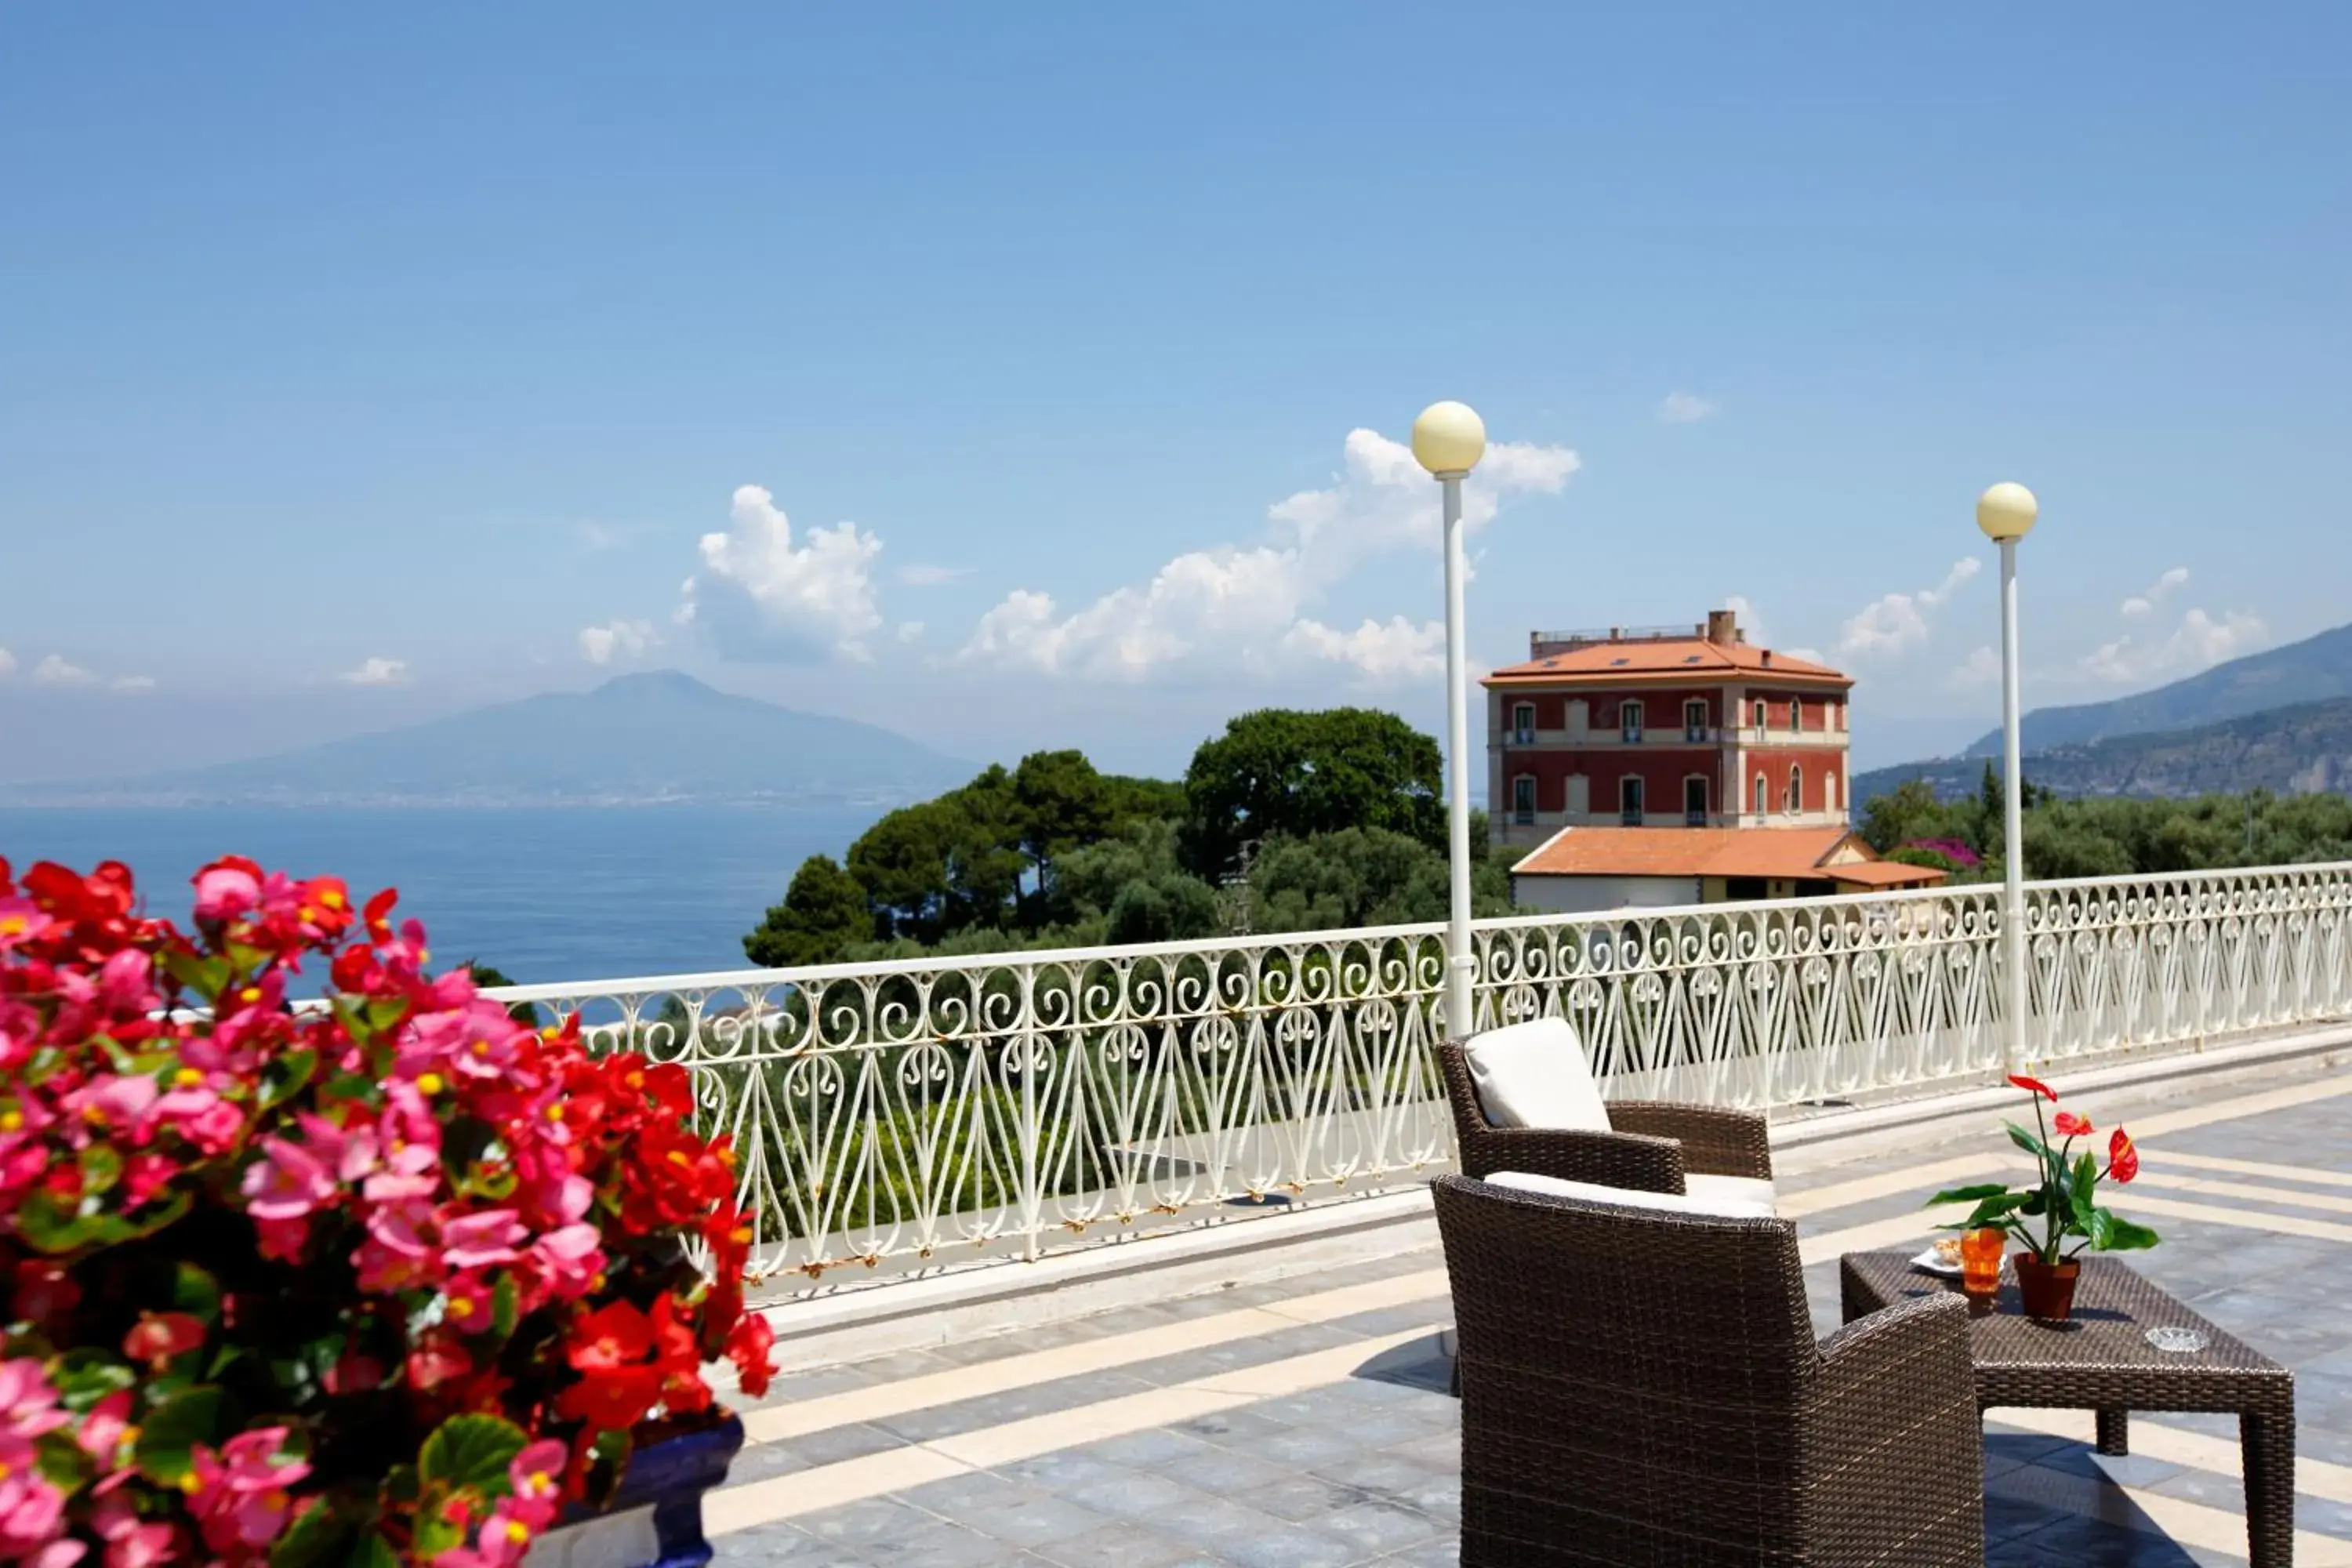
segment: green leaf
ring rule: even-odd
[[[110,1358],[105,1352],[86,1348],[66,1352],[56,1381],[64,1405],[75,1413],[87,1411],[109,1394],[135,1385],[138,1380],[135,1370]]]
[[[35,1466],[46,1480],[69,1493],[93,1477],[94,1466],[69,1433],[61,1430],[45,1434],[36,1441]]]
[[[2103,1210],[2098,1212],[2105,1222],[2106,1239],[2098,1245],[2108,1250],[2130,1250],[2149,1248],[2158,1244],[2159,1237],[2152,1229]]]
[[[462,1415],[447,1419],[427,1437],[419,1455],[418,1476],[427,1488],[439,1484],[456,1489],[477,1489],[488,1499],[505,1496],[510,1489],[509,1466],[529,1443],[521,1428],[499,1417],[482,1415]]]
[[[161,955],[163,966],[170,976],[208,1004],[218,1000],[232,975],[231,964],[226,959],[167,948]]]
[[[2045,1142],[2033,1132],[2015,1123],[2005,1123],[2006,1130],[2014,1143],[2046,1165],[2053,1156]]]
[[[192,1448],[196,1443],[212,1443],[215,1436],[223,1394],[217,1386],[199,1385],[175,1393],[151,1410],[142,1426],[133,1454],[139,1468],[152,1479],[175,1485],[193,1471]]]
[[[189,1211],[193,1203],[192,1194],[184,1191],[174,1193],[160,1204],[153,1204],[137,1219],[117,1215],[93,1215],[93,1227],[96,1238],[109,1245],[116,1245],[150,1237],[174,1223]]]
[[[316,1069],[319,1058],[316,1050],[299,1049],[285,1053],[268,1061],[264,1067],[258,1107],[266,1110],[283,1103],[297,1094],[307,1085]]]
[[[2078,1156],[2073,1169],[2069,1194],[2074,1223],[2077,1227],[2088,1228],[2095,1207],[2096,1167],[2094,1156],[2086,1152]]]
[[[1973,1229],[2002,1223],[2028,1201],[2028,1194],[2007,1193],[1983,1200],[1972,1212],[1963,1228]]]
[[[372,1528],[362,1531],[347,1561],[345,1568],[401,1568],[400,1556],[377,1531]]]
[[[80,1151],[77,1163],[81,1174],[84,1192],[92,1194],[103,1194],[115,1186],[121,1179],[124,1164],[121,1155],[109,1144],[94,1142]]]
[[[218,1317],[221,1302],[221,1289],[213,1275],[194,1264],[184,1261],[176,1265],[172,1302],[176,1310],[186,1312],[209,1325]]]
[[[492,1292],[492,1326],[497,1338],[502,1342],[513,1335],[519,1316],[519,1290],[511,1275],[501,1275]]]
[[[37,1251],[53,1255],[69,1253],[98,1238],[100,1228],[99,1216],[82,1215],[60,1202],[48,1192],[37,1190],[24,1200],[16,1215],[17,1236]]]
[[[269,1568],[310,1568],[344,1555],[352,1541],[357,1521],[338,1510],[331,1500],[323,1499],[293,1519],[287,1530],[270,1547],[268,1554]]]
[[[382,1493],[387,1501],[404,1504],[415,1502],[422,1492],[415,1467],[412,1465],[395,1465],[387,1471]]]
[[[2010,1193],[2008,1184],[1998,1183],[1987,1183],[1944,1190],[1928,1199],[1924,1206],[1932,1206],[1950,1203],[1968,1202],[1971,1203]]]
[[[416,1561],[430,1563],[443,1552],[465,1544],[466,1533],[464,1527],[446,1519],[437,1509],[428,1508],[416,1516],[414,1523],[413,1555]]]

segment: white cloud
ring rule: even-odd
[[[2167,637],[2141,639],[2128,633],[2099,647],[2081,661],[2083,671],[2095,679],[2117,685],[2190,675],[2266,645],[2270,639],[2269,628],[2260,617],[2246,612],[2225,612],[2217,619],[2200,608],[2191,607]]]
[[[356,668],[338,674],[335,679],[343,683],[361,687],[383,687],[406,684],[410,678],[406,660],[378,656],[366,658]]]
[[[580,656],[592,665],[605,666],[616,657],[633,658],[643,655],[649,647],[659,645],[660,639],[648,621],[616,619],[605,625],[583,627],[576,637]]]
[[[1345,468],[1328,488],[1298,492],[1270,507],[1267,542],[1186,552],[1167,562],[1141,586],[1123,586],[1067,615],[1044,591],[1017,589],[983,615],[958,659],[1079,679],[1140,679],[1180,661],[1265,672],[1285,659],[1345,659],[1375,679],[1398,678],[1417,669],[1425,629],[1399,619],[1341,632],[1305,617],[1306,608],[1366,559],[1408,548],[1435,551],[1441,542],[1438,489],[1404,446],[1360,427],[1344,442]],[[1506,496],[1559,492],[1580,462],[1568,447],[1496,442],[1463,487],[1465,529],[1479,530],[1493,520]]]
[[[4,679],[13,673],[16,667],[16,658],[6,647],[0,647],[0,679]]]
[[[1769,642],[1763,630],[1763,616],[1755,603],[1743,595],[1735,594],[1725,596],[1723,602],[1724,607],[1732,613],[1737,626],[1750,643],[1769,647]]]
[[[143,694],[154,690],[158,684],[154,678],[142,675],[118,677],[110,683],[112,690],[126,694]]]
[[[1996,650],[1990,645],[1980,645],[1970,652],[1951,672],[1948,681],[1956,689],[1973,689],[1998,683],[2001,677],[2001,661]]]
[[[1323,660],[1351,664],[1374,682],[1441,676],[1445,667],[1445,628],[1443,622],[1412,623],[1401,615],[1382,623],[1368,617],[1353,631],[1341,632],[1312,619],[1298,620],[1284,636],[1280,646],[1285,651]]]
[[[860,660],[871,657],[865,639],[883,626],[872,578],[872,564],[883,547],[879,539],[847,521],[805,531],[806,543],[795,547],[789,520],[765,488],[746,484],[733,493],[730,530],[705,534],[699,542],[704,571],[687,580],[675,620],[706,626],[726,657],[749,660],[803,661],[832,654]]]
[[[1678,390],[1670,392],[1660,403],[1655,413],[1659,422],[1670,424],[1688,424],[1702,421],[1713,416],[1717,410],[1716,405],[1690,392]]]
[[[972,568],[924,563],[910,563],[897,570],[896,579],[902,584],[918,586],[936,585],[959,579],[969,574]]]
[[[926,625],[920,621],[908,621],[903,623],[898,627],[896,635],[898,641],[902,643],[910,643],[919,639],[922,635]]]
[[[30,677],[36,683],[65,687],[89,687],[100,684],[100,678],[90,671],[71,663],[59,655],[53,653],[43,658],[34,668]]]
[[[2190,574],[2186,566],[2176,566],[2166,571],[2146,591],[2124,599],[2119,611],[2125,617],[2139,617],[2147,616],[2173,592],[2189,583]]]
[[[1943,605],[1954,593],[1979,572],[1982,563],[1974,557],[1964,557],[1954,563],[1938,585],[1909,594],[1891,592],[1865,607],[1842,625],[1837,651],[1844,657],[1897,656],[1926,641],[1929,634],[1928,614]]]

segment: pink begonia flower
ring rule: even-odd
[[[107,1568],[151,1568],[172,1558],[176,1532],[172,1523],[161,1521],[142,1523],[130,1500],[118,1494],[101,1498],[91,1511],[92,1529],[107,1545],[104,1560]]]
[[[202,873],[194,880],[195,897],[193,913],[199,921],[230,921],[252,910],[261,900],[261,886],[255,877],[244,870],[227,867],[215,867]]]
[[[246,1431],[222,1446],[217,1454],[201,1443],[193,1449],[194,1482],[189,1506],[201,1522],[206,1543],[223,1553],[236,1545],[263,1546],[276,1538],[286,1522],[292,1503],[287,1489],[310,1473],[308,1462],[282,1453],[289,1429],[281,1426]]]
[[[519,1562],[525,1553],[535,1532],[535,1527],[515,1512],[512,1499],[504,1499],[498,1503],[484,1522],[478,1536],[479,1550],[488,1561],[503,1568]]]
[[[360,1288],[373,1293],[387,1293],[430,1282],[437,1274],[430,1246],[425,1242],[413,1217],[402,1209],[381,1209],[368,1218],[368,1236],[354,1254]]]
[[[128,1418],[132,1404],[131,1393],[124,1388],[107,1394],[85,1415],[81,1430],[76,1434],[76,1441],[91,1458],[108,1472],[115,1468],[116,1456],[131,1428]]]
[[[152,984],[152,960],[146,952],[137,949],[125,949],[110,955],[99,973],[100,999],[120,1014],[143,1014],[159,1005],[161,1000]]]
[[[544,1229],[572,1224],[584,1217],[593,1199],[593,1184],[572,1169],[566,1160],[550,1148],[535,1147],[517,1154],[516,1166],[528,1213],[536,1226]]]
[[[492,1289],[478,1275],[467,1274],[450,1279],[444,1283],[446,1321],[463,1333],[475,1334],[489,1331],[496,1325]]]
[[[216,1155],[233,1147],[245,1127],[245,1115],[236,1104],[220,1099],[210,1107],[179,1122],[177,1128],[182,1136],[205,1155]]]
[[[517,1247],[529,1235],[511,1209],[495,1209],[442,1220],[441,1232],[444,1259],[450,1268],[463,1269],[478,1268],[512,1261],[520,1255]]]
[[[130,1206],[135,1208],[142,1205],[168,1186],[180,1169],[178,1163],[165,1156],[152,1153],[142,1153],[132,1156],[125,1164],[124,1191]]]
[[[576,1300],[592,1289],[606,1260],[601,1247],[601,1235],[593,1225],[574,1224],[540,1237],[530,1249],[530,1258],[543,1276],[551,1291],[561,1299]]]
[[[364,1354],[346,1350],[332,1367],[328,1370],[322,1380],[329,1393],[339,1395],[367,1392],[381,1386],[384,1381],[385,1372],[382,1362]]]
[[[23,1560],[21,1568],[73,1568],[87,1553],[87,1544],[72,1538],[62,1538],[51,1542]]]
[[[300,1219],[331,1204],[341,1190],[329,1166],[310,1147],[274,1135],[259,1141],[264,1158],[247,1168],[241,1187],[247,1199],[247,1210],[257,1222]]]
[[[140,1074],[101,1074],[65,1097],[60,1105],[69,1114],[92,1125],[138,1129],[161,1095],[154,1079]]]
[[[0,1430],[22,1438],[33,1439],[69,1424],[70,1415],[59,1407],[59,1392],[48,1382],[41,1363],[28,1356],[0,1363]]]
[[[292,1219],[256,1221],[258,1253],[264,1258],[271,1260],[290,1263],[299,1262],[309,1239],[312,1222],[309,1215]]]
[[[313,1112],[302,1112],[298,1118],[305,1141],[320,1159],[334,1168],[337,1179],[343,1184],[356,1184],[377,1169],[380,1141],[376,1128],[364,1122],[346,1129]]]
[[[123,1353],[129,1358],[159,1365],[202,1345],[206,1335],[204,1323],[191,1314],[177,1311],[164,1313],[142,1312],[135,1324],[126,1333],[122,1345]]]
[[[27,899],[13,897],[0,900],[0,952],[46,935],[57,923],[53,918]]]
[[[561,1506],[562,1479],[569,1461],[569,1450],[560,1440],[543,1439],[527,1446],[509,1465],[511,1495],[506,1506],[534,1531],[544,1530],[553,1521]]]
[[[58,1542],[64,1530],[64,1497],[37,1469],[26,1468],[0,1478],[0,1559],[27,1558]]]

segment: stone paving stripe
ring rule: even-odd
[[[1954,1184],[1985,1167],[1986,1156],[1963,1154],[1884,1173],[1786,1193],[1776,1203],[1782,1215],[1792,1218],[1896,1194],[1917,1187],[1938,1188]],[[2154,1137],[2352,1092],[2352,1080],[2320,1079],[2314,1082],[2152,1115],[2131,1122],[2134,1137],[2142,1146],[2144,1163],[2159,1157],[2147,1144]],[[2352,1176],[2315,1173],[2291,1178],[2352,1184]],[[2209,1163],[2217,1168],[2252,1163],[2183,1158],[2182,1163]],[[2246,1173],[2275,1173],[2284,1178],[2299,1167],[2251,1168]]]
[[[830,1395],[744,1412],[746,1443],[775,1442],[838,1426],[876,1420],[1222,1344],[1442,1297],[1448,1291],[1444,1269],[1427,1269],[1257,1306],[1005,1357]]]
[[[2242,1512],[2217,1508],[2147,1489],[2121,1486],[2105,1479],[2063,1472],[2041,1465],[2026,1465],[1994,1476],[1986,1482],[1986,1495],[2021,1501],[2170,1539],[2176,1542],[2242,1559],[2248,1547],[2246,1522]],[[2300,1568],[2352,1568],[2352,1542],[2298,1528],[2294,1537],[2294,1557]]]
[[[2239,1441],[2164,1424],[2161,1420],[2136,1414],[2130,1425],[2130,1447],[2132,1454],[2215,1473],[2242,1476],[2242,1456]],[[2095,1438],[2094,1415],[2086,1410],[1996,1408],[1987,1415],[1988,1423],[2091,1444]],[[2296,1464],[2297,1493],[2335,1502],[2352,1503],[2352,1468],[2298,1454]]]
[[[1379,1355],[1403,1344],[1434,1338],[1431,1330],[1416,1328],[1238,1372],[1225,1372],[1188,1384],[1153,1389],[890,1451],[717,1489],[705,1495],[705,1534],[716,1537],[1081,1445],[1124,1436],[1344,1380]]]
[[[706,1536],[718,1537],[788,1517],[913,1488],[968,1472],[971,1468],[926,1447],[909,1447],[706,1492],[702,1506]]]
[[[1800,1258],[1805,1266],[1834,1260],[1846,1252],[1869,1250],[1895,1246],[1916,1238],[1923,1240],[1933,1237],[1940,1215],[1925,1209],[1800,1238]]]
[[[2342,1214],[2352,1214],[2352,1197],[2298,1191],[2270,1185],[2201,1177],[2179,1175],[2163,1169],[2149,1171],[2145,1163],[2149,1157],[2144,1154],[2143,1169],[2130,1187],[2134,1196],[2145,1186],[2185,1192]],[[2160,1160],[2168,1160],[2169,1156],[2157,1156]]]
[[[2159,1152],[2143,1148],[2143,1162],[2158,1158],[2168,1166],[2179,1166],[2312,1184],[2352,1187],[2352,1173],[2305,1166],[2183,1152],[2167,1148]]]
[[[2140,1195],[2136,1183],[2130,1197],[2117,1200],[2119,1205],[2139,1212],[2333,1241],[2352,1242],[2352,1226],[2291,1215]]]

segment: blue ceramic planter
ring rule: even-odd
[[[714,1553],[702,1531],[702,1495],[722,1483],[745,1436],[740,1419],[730,1415],[720,1426],[654,1443],[636,1450],[612,1500],[603,1512],[566,1522],[531,1542],[523,1568],[705,1568]]]

